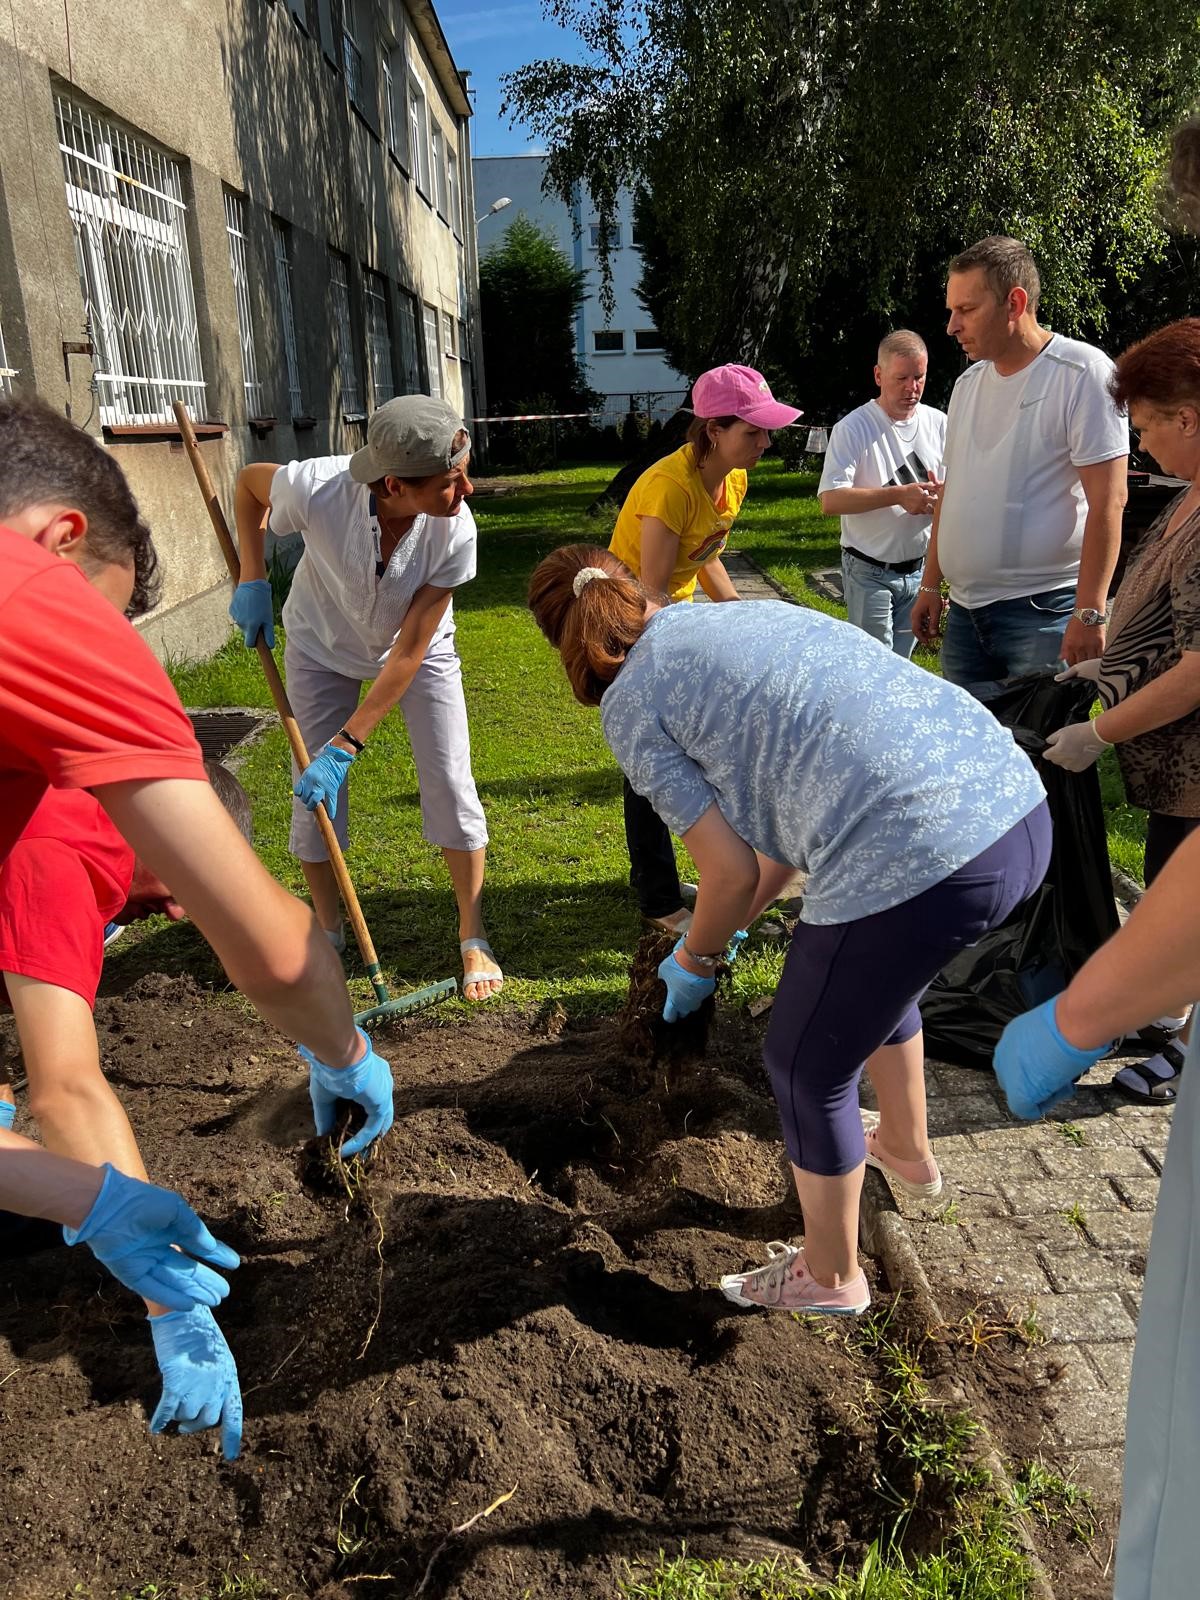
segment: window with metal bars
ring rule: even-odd
[[[262,385],[259,378],[255,345],[249,281],[248,249],[245,225],[245,203],[242,197],[226,189],[223,193],[227,233],[229,244],[231,273],[234,285],[242,359],[244,389],[248,416],[262,416]]]
[[[410,291],[399,289],[399,343],[404,394],[422,393],[417,325],[417,298]]]
[[[438,312],[435,307],[425,304],[422,309],[425,350],[429,388],[428,393],[433,397],[442,398],[443,392]]]
[[[365,410],[351,315],[349,284],[349,265],[346,258],[335,252],[329,252],[331,297],[334,325],[336,331],[343,420],[360,420],[365,414]]]
[[[304,414],[295,329],[293,295],[293,277],[288,226],[273,217],[272,222],[278,300],[288,382],[290,413],[293,418]]]
[[[365,271],[364,276],[368,347],[369,352],[374,406],[379,406],[396,395],[392,361],[390,328],[388,315],[386,282],[380,275]]]
[[[196,415],[204,414],[205,391],[186,233],[181,164],[154,146],[60,94],[55,103],[68,209],[73,227],[82,294],[92,339],[101,422],[112,426],[174,422],[172,401],[185,401]]]
[[[363,57],[355,36],[355,20],[352,0],[344,0],[342,18],[343,66],[350,101],[361,108],[363,104]]]

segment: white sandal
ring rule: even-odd
[[[492,958],[489,968],[467,974],[464,961],[463,996],[472,1003],[479,1003],[479,1000],[492,998],[501,991],[498,989],[473,1001],[466,994],[466,988],[470,985],[486,982],[498,982],[502,987],[504,979],[503,973],[495,959],[493,950],[488,940],[482,937],[474,937],[460,941],[460,950],[464,955],[470,951],[479,951]]]

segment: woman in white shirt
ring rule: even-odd
[[[271,595],[264,562],[265,533],[301,533],[305,546],[283,614],[289,696],[308,749],[319,752],[296,780],[290,848],[300,859],[318,920],[337,950],[346,946],[336,882],[312,813],[324,801],[343,849],[348,839],[348,797],[341,792],[351,766],[380,722],[398,704],[404,717],[418,774],[424,839],[442,849],[457,900],[466,999],[480,1001],[499,991],[504,979],[486,937],[481,909],[488,830],[473,778],[460,664],[454,647],[453,590],[476,575],[476,531],[468,505],[470,437],[454,410],[441,400],[415,394],[390,400],[370,416],[366,446],[353,455],[247,466],[238,477],[236,506],[242,572],[229,612],[252,647],[260,631],[273,647]],[[359,702],[363,682],[372,684]]]

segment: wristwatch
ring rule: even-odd
[[[1084,626],[1093,627],[1105,624],[1107,620],[1107,612],[1088,607],[1080,607],[1072,610],[1072,616],[1081,622]]]

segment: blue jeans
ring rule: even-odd
[[[849,621],[906,659],[912,656],[915,639],[910,627],[910,617],[921,579],[921,567],[908,574],[887,571],[873,566],[843,548],[841,553],[845,600]]]
[[[1052,590],[969,609],[950,602],[941,649],[942,673],[946,680],[985,700],[995,693],[1002,680],[1033,672],[1061,661],[1063,635],[1075,604],[1075,587]]]

